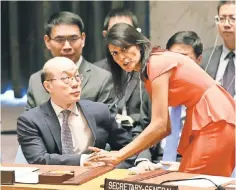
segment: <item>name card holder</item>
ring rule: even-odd
[[[150,183],[133,182],[129,181],[119,180],[107,179],[106,177],[105,181],[105,185],[104,190],[178,190],[178,186],[164,185],[155,184],[151,183]]]
[[[11,185],[15,183],[15,171],[13,170],[1,170],[1,175],[0,173],[1,177],[1,185]]]

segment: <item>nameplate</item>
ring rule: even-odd
[[[134,182],[120,180],[106,179],[105,180],[105,186],[104,190],[178,190],[178,186],[162,185],[150,183],[146,183]]]

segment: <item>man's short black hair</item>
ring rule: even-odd
[[[235,4],[235,0],[220,0],[218,4],[217,9],[218,15],[219,13],[219,11],[221,7],[222,6],[226,4]]]
[[[43,84],[46,79],[46,74],[47,76],[46,71],[45,73],[42,69],[41,74],[41,80],[42,86]]]
[[[194,51],[194,53],[197,58],[202,54],[203,50],[203,45],[202,45],[200,37],[194,32],[192,31],[182,31],[175,33],[168,41],[166,47],[169,50],[173,45],[178,44],[183,44],[188,45],[192,47]]]
[[[47,80],[47,71],[46,73],[43,69],[41,72],[41,81],[42,85],[48,94],[48,92],[46,88],[45,88],[43,83],[45,83],[43,82]]]
[[[79,28],[82,34],[83,31],[84,33],[84,25],[83,21],[80,16],[71,12],[61,11],[63,12],[58,12],[52,15],[51,16],[45,26],[45,31],[46,35],[50,36],[52,28],[55,26],[62,24],[71,25],[77,25]]]
[[[107,15],[104,22],[104,26],[103,28],[104,30],[108,30],[108,27],[110,19],[114,17],[122,17],[122,16],[126,17],[130,17],[132,21],[133,25],[133,27],[137,28],[138,26],[138,21],[136,16],[129,10],[122,8],[115,8],[117,9],[112,9]]]

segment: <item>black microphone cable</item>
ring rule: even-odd
[[[212,180],[205,178],[194,178],[190,179],[183,179],[169,180],[164,181],[159,184],[162,185],[165,183],[174,182],[182,181],[195,180],[208,180],[209,181],[216,186],[216,190],[225,190],[225,188],[223,186],[215,184]]]

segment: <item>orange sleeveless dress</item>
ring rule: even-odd
[[[178,151],[182,158],[179,170],[181,172],[225,176],[230,176],[235,166],[235,100],[221,86],[217,85],[213,79],[196,64],[196,63],[186,56],[179,54],[166,51],[167,52],[155,52],[150,55],[153,56],[157,56],[158,61],[154,62],[148,62],[147,68],[148,80],[145,81],[145,86],[151,98],[151,82],[157,77],[170,70],[174,70],[170,79],[169,84],[168,101],[170,106],[184,105],[187,108],[186,113],[186,118],[179,144]]]

